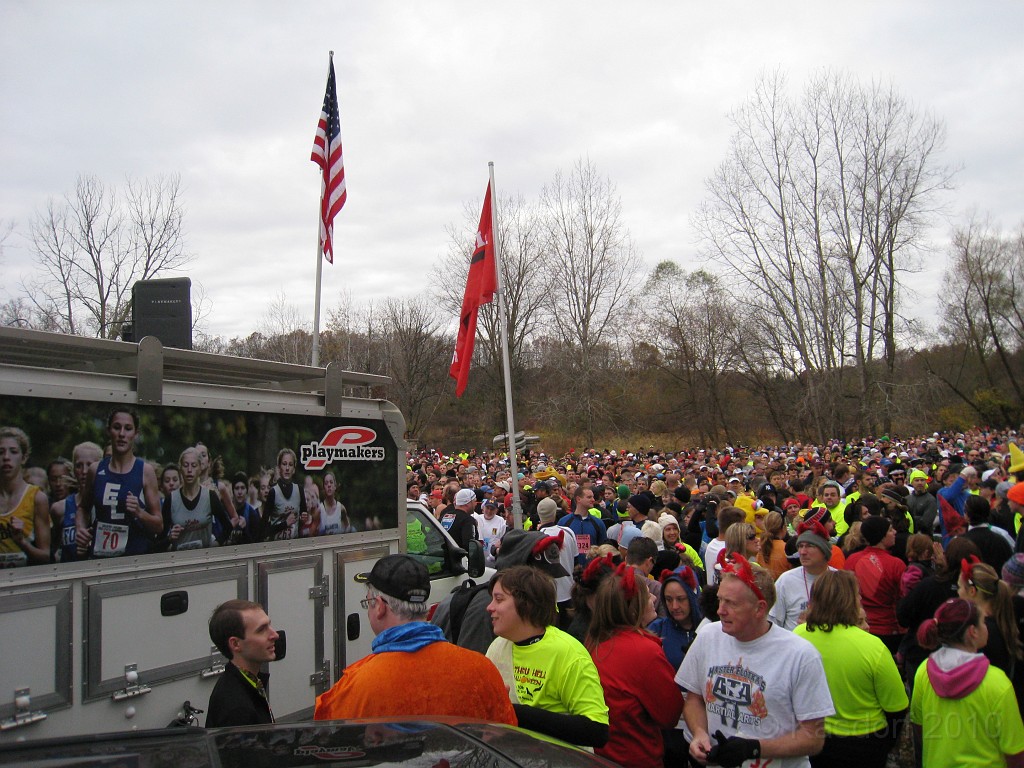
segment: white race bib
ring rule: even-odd
[[[27,564],[27,555],[23,552],[16,553],[12,552],[10,553],[0,553],[0,568],[12,568],[18,566],[22,566]]]
[[[98,557],[112,557],[124,555],[129,535],[129,526],[97,521],[96,535],[94,545],[94,555]]]

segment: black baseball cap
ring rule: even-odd
[[[410,603],[423,603],[428,600],[430,592],[430,582],[428,570],[425,565],[408,555],[395,554],[386,556],[377,561],[369,573],[360,573],[355,575],[354,580],[359,583],[367,583],[383,594]]]

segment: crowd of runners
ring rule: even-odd
[[[374,653],[351,668],[317,703],[317,718],[484,712],[489,716],[586,746],[624,766],[704,764],[762,766],[884,766],[907,721],[923,766],[1024,764],[1022,619],[1024,615],[1024,458],[1015,431],[974,431],[820,444],[676,450],[616,449],[523,454],[514,470],[502,453],[408,454],[407,497],[428,507],[460,546],[477,539],[496,574],[483,585],[468,583],[429,608],[430,575],[414,554],[384,558],[365,579]],[[0,428],[0,565],[11,566],[351,532],[358,529],[342,505],[333,475],[299,477],[293,450],[281,449],[270,472],[225,477],[202,444],[184,447],[176,463],[160,467],[134,455],[139,420],[131,409],[114,409],[106,421],[108,447],[79,443],[71,461],[32,467],[29,435],[15,427]],[[232,702],[273,655],[273,628],[258,605],[229,606],[211,622],[211,638],[243,672],[237,689],[221,692]],[[414,669],[460,669],[400,695],[376,696],[382,686],[402,687]],[[245,710],[254,717],[271,718],[266,691],[256,687],[260,699]],[[250,618],[265,642],[247,642]]]
[[[907,720],[924,766],[1024,764],[1024,655],[1021,644],[1024,591],[1024,457],[1015,432],[977,430],[900,439],[883,437],[847,443],[682,450],[589,449],[556,456],[537,453],[520,457],[515,478],[502,453],[409,454],[408,496],[427,505],[461,545],[477,538],[498,573],[487,586],[462,588],[440,603],[431,619],[452,643],[487,654],[504,678],[521,724],[587,746],[625,766],[663,765],[884,766]],[[515,526],[513,485],[522,502],[522,527]]]

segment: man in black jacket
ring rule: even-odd
[[[965,537],[975,543],[981,552],[981,560],[992,567],[999,574],[1003,564],[1013,556],[1013,538],[1000,528],[993,528],[989,521],[991,508],[989,502],[980,496],[971,496],[967,497],[964,508],[969,524]]]
[[[453,506],[441,514],[440,521],[443,527],[447,530],[458,545],[464,549],[468,549],[469,541],[478,538],[476,521],[473,516],[477,506],[477,497],[474,490],[467,488],[462,488],[455,494]]]
[[[212,692],[207,710],[206,727],[212,727],[274,723],[266,689],[268,675],[261,671],[262,665],[276,658],[275,644],[279,636],[272,626],[269,617],[259,604],[243,600],[230,600],[217,607],[209,621],[209,632],[212,641],[229,662]]]

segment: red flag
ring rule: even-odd
[[[460,398],[466,388],[475,341],[478,307],[492,301],[497,287],[496,265],[491,218],[491,190],[488,184],[476,238],[475,248],[471,259],[461,311],[459,328],[455,351],[450,369],[450,376],[456,380],[456,395]]]
[[[322,251],[328,262],[333,263],[333,219],[346,202],[347,196],[340,131],[340,122],[336,88],[335,72],[332,59],[330,63],[329,73],[322,110],[315,137],[311,160],[318,164],[322,170],[322,182],[320,228],[319,240]]]

